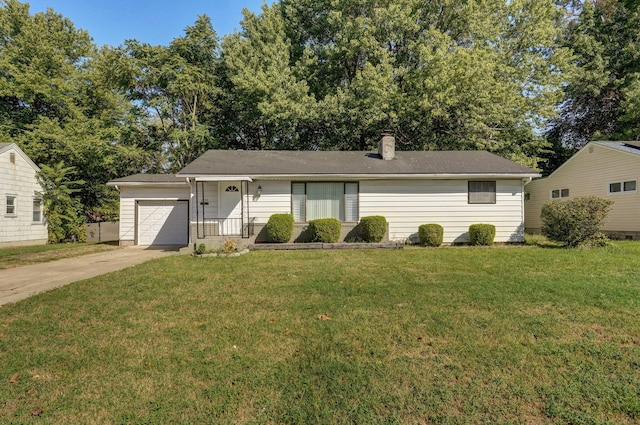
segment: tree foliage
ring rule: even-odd
[[[174,39],[169,46],[154,46],[127,39],[124,45],[108,53],[109,66],[113,68],[112,83],[134,105],[143,134],[152,142],[152,147],[163,155],[155,164],[153,171],[178,171],[206,150],[217,145],[215,131],[216,120],[212,113],[216,110],[219,91],[216,79],[219,57],[217,36],[207,16],[199,16],[194,25],[186,28],[184,36]]]
[[[73,198],[74,194],[79,192],[84,180],[71,180],[76,173],[74,167],[66,167],[62,161],[52,166],[43,165],[37,176],[38,180],[44,189],[43,197],[44,203],[44,215],[46,219],[48,231],[48,239],[49,243],[74,242],[82,242],[86,240],[86,234],[84,226],[83,206],[78,198]]]
[[[38,165],[53,166],[62,161],[69,166],[75,168],[78,179],[85,182],[72,197],[78,198],[86,211],[99,210],[112,203],[117,194],[103,185],[110,179],[136,171],[143,167],[147,158],[145,151],[126,140],[125,122],[129,105],[108,86],[98,66],[102,53],[95,48],[87,31],[76,29],[71,21],[50,9],[43,13],[29,14],[29,5],[13,0],[6,0],[0,8],[0,138],[16,142]]]
[[[587,0],[576,12],[576,17],[569,22],[565,45],[573,51],[577,73],[567,86],[559,117],[551,121],[548,137],[562,154],[562,148],[579,149],[592,139],[635,140],[640,139],[640,54],[640,2],[633,0]]]
[[[243,140],[246,148],[275,148],[367,150],[374,148],[383,129],[395,130],[400,149],[412,150],[437,149],[485,149],[532,166],[545,143],[535,131],[551,116],[562,94],[563,71],[571,71],[568,49],[558,46],[558,39],[562,34],[563,11],[551,1],[488,1],[483,3],[442,0],[433,2],[410,0],[392,1],[351,0],[339,1],[283,0],[271,6],[264,6],[259,17],[246,10],[241,32],[224,40],[224,64],[233,88],[237,90],[242,122],[234,126],[238,133],[229,134],[229,141]]]

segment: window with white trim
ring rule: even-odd
[[[613,194],[627,192],[636,192],[637,188],[637,184],[636,180],[625,181],[619,182],[609,183],[607,188],[608,194]]]
[[[6,197],[5,210],[5,214],[8,216],[16,216],[17,214],[17,197],[14,195],[7,195]]]
[[[496,204],[496,181],[468,181],[468,204]]]
[[[323,218],[334,218],[342,222],[357,222],[359,218],[358,189],[358,183],[354,182],[293,182],[291,188],[291,209],[295,222],[307,222],[311,220]]]
[[[557,189],[551,190],[550,194],[550,198],[553,199],[568,198],[570,192],[568,188],[563,188],[565,189]]]

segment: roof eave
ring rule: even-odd
[[[347,179],[370,180],[397,179],[478,179],[482,178],[505,179],[529,179],[542,176],[538,173],[443,173],[421,174],[416,173],[406,174],[402,173],[394,174],[336,174],[316,173],[295,174],[255,174],[250,176],[244,175],[223,175],[183,174],[178,174],[179,177],[191,178],[197,181],[234,181],[243,180],[251,182],[255,180],[279,180],[302,179],[308,178],[315,179]]]
[[[154,182],[143,182],[121,181],[110,181],[105,184],[108,186],[166,186],[188,186],[189,184],[185,178],[185,181],[177,182],[160,182],[162,181]]]
[[[187,179],[193,179],[196,181],[244,181],[253,182],[253,178],[249,176],[243,175],[214,175],[192,174],[183,174],[179,173],[175,176]]]

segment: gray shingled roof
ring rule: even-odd
[[[253,151],[209,150],[178,173],[178,176],[196,177],[205,175],[226,176],[252,176],[369,175],[375,176],[394,175],[486,175],[490,174],[501,175],[534,176],[539,175],[536,171],[485,151],[401,151],[395,153],[395,158],[391,160],[382,160],[376,153],[347,151]]]
[[[112,185],[123,184],[150,183],[181,183],[186,184],[186,179],[183,177],[178,177],[174,174],[137,174],[129,176],[112,180],[108,184]]]
[[[612,148],[618,150],[636,155],[640,155],[640,141],[597,141],[592,143],[606,147]]]
[[[5,147],[9,145],[11,143],[8,143],[0,142],[0,149]]]

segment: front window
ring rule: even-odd
[[[468,181],[468,204],[496,204],[496,181]]]
[[[16,196],[11,195],[7,195],[6,198],[6,208],[5,213],[6,215],[15,216],[16,214]]]
[[[316,219],[325,218],[334,218],[344,222],[354,222],[358,220],[358,184],[354,182],[310,182],[308,183],[292,183],[292,213],[296,222],[305,222]]]

